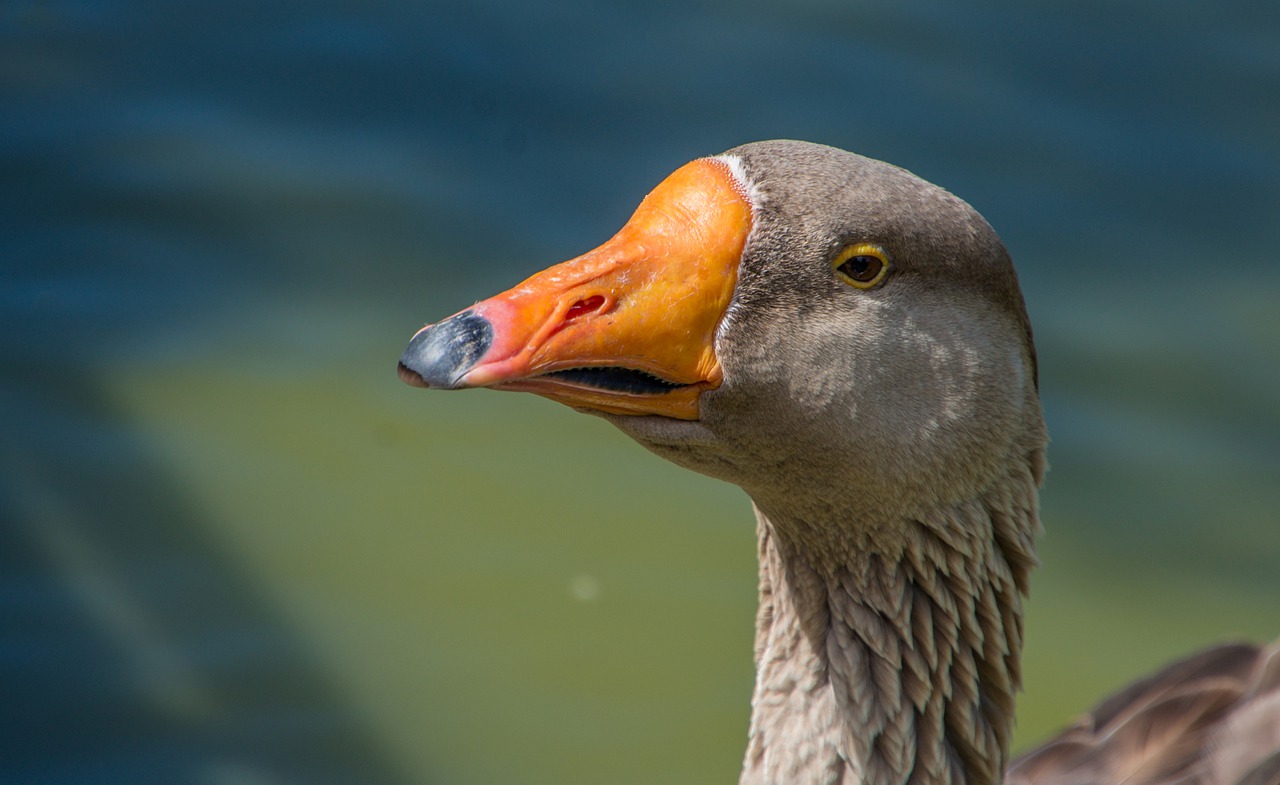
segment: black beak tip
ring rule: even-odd
[[[466,311],[419,331],[411,340],[398,363],[398,373],[402,381],[415,387],[452,389],[458,386],[457,382],[490,349],[494,333],[492,325],[485,318],[470,311]]]
[[[411,386],[425,389],[431,387],[420,374],[406,366],[403,361],[397,362],[397,370],[400,380]]]

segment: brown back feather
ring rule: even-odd
[[[1206,650],[1169,666],[1107,698],[1086,716],[1043,746],[1013,761],[1005,781],[1010,785],[1280,785],[1280,645],[1278,641],[1265,648],[1242,644],[1229,644]]]

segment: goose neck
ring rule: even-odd
[[[867,522],[797,520],[783,512],[756,507],[760,571],[760,593],[755,652],[757,677],[747,753],[741,780],[742,785],[806,782],[942,785],[999,783],[1008,753],[1022,644],[1022,600],[1035,559],[1034,539],[1039,530],[1036,506],[1037,479],[1029,471],[964,502],[940,506],[928,514],[868,527]],[[813,531],[827,533],[815,541]]]

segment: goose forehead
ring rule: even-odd
[[[884,246],[893,259],[895,278],[884,287],[886,296],[921,302],[935,296],[956,308],[956,319],[968,319],[974,311],[999,314],[1015,324],[1034,363],[1035,351],[1018,277],[1006,248],[991,225],[966,201],[902,168],[842,150],[809,143],[781,140],[744,145],[719,155],[750,200],[754,213],[753,227],[744,250],[739,293],[752,300],[785,302],[787,307],[810,308],[820,293],[812,285],[828,277],[827,260],[850,242],[868,241]],[[731,308],[725,327],[730,326],[739,309]]]

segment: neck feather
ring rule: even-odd
[[[1034,541],[1039,531],[1037,493],[1042,466],[1037,457],[971,499],[938,508],[915,519],[891,522],[898,538],[865,538],[850,530],[845,556],[832,560],[827,546],[818,554],[809,538],[793,533],[813,530],[816,523],[830,533],[852,529],[845,521],[794,521],[757,505],[761,592],[755,651],[757,674],[749,741],[741,782],[745,785],[784,783],[910,783],[918,785],[989,785],[1000,781],[1008,752],[1023,635],[1022,602],[1035,559]]]

